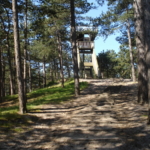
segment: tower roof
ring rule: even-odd
[[[76,29],[77,32],[85,32],[85,34],[87,34],[90,32],[98,32],[98,27],[90,26],[77,26]],[[87,32],[88,33],[86,33],[86,32]]]

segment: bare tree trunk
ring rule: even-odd
[[[57,33],[57,39],[58,47],[59,57],[60,71],[61,85],[64,89],[64,79],[63,68],[63,64],[62,51],[62,46],[61,39],[59,31]]]
[[[145,46],[147,54],[146,55],[146,62],[148,70],[147,74],[147,78],[148,82],[147,81],[148,91],[148,122],[146,123],[150,124],[150,24],[149,19],[150,21],[149,17],[150,19],[150,2],[148,1],[144,1],[145,3],[144,8],[145,16],[144,14],[145,18]]]
[[[18,92],[17,88],[17,84],[16,73],[16,69],[15,56],[13,56],[12,59],[12,64],[14,69],[13,70],[13,76],[14,90],[14,94],[17,94],[18,93],[17,90]]]
[[[50,82],[54,82],[53,73],[53,67],[50,67],[51,65],[51,63],[49,63],[50,72],[49,71],[50,75]]]
[[[134,63],[133,58],[132,47],[131,38],[130,25],[129,20],[127,20],[127,26],[126,24],[127,30],[128,39],[129,49],[130,57],[131,69],[132,79],[134,83],[136,81],[135,72]]]
[[[7,50],[8,58],[8,62],[10,74],[9,77],[10,75],[10,94],[13,95],[14,93],[14,88],[13,75],[13,69],[11,61],[11,55],[9,41],[7,44]],[[9,39],[8,38],[8,40],[9,40]]]
[[[17,0],[12,0],[12,7],[13,15],[14,31],[14,45],[15,53],[16,69],[17,75],[18,87],[19,103],[19,110],[21,114],[22,114],[26,113],[27,109],[26,108],[26,100],[24,90],[23,79],[22,75],[21,62],[21,56],[20,49],[19,36],[18,21],[17,5]]]
[[[149,50],[146,57],[146,61],[148,69],[148,84],[147,82],[148,88],[148,101],[149,99],[148,104],[148,124],[150,124],[150,50]]]
[[[24,42],[25,40],[24,47],[24,74],[23,78],[24,84],[24,91],[25,95],[27,92],[27,42],[28,44],[27,39],[27,0],[25,2],[25,16],[24,20],[25,18],[24,22],[25,20],[24,25]],[[26,100],[27,102],[27,99]]]
[[[144,1],[142,0],[134,0],[134,10],[135,22],[136,38],[136,45],[138,52],[138,102],[140,102],[144,103],[148,100],[148,96],[147,79],[147,72],[146,59],[145,54],[146,56],[145,43],[145,38],[144,23],[145,25],[144,18]]]
[[[55,58],[53,60],[54,64],[53,65],[54,75],[54,79],[57,80],[57,75],[56,71],[57,73],[57,68]]]
[[[1,61],[2,55],[2,50],[0,45],[0,104],[3,100],[2,93],[2,59]]]
[[[29,92],[32,92],[32,80],[31,67],[30,58],[30,54],[28,55],[29,61]]]
[[[68,78],[72,77],[71,76],[71,72],[70,74],[71,69],[69,65],[70,61],[68,55],[65,56],[67,56],[66,60],[67,59],[66,63],[66,67],[68,75]],[[66,52],[67,54],[67,51]]]
[[[5,88],[6,90],[5,85],[5,78],[6,80],[5,71],[5,61],[4,56],[3,54],[1,58],[2,62],[2,86],[1,84],[2,88],[2,97],[5,97]],[[3,52],[2,51],[2,53],[3,53]]]
[[[71,43],[72,47],[73,61],[74,78],[75,88],[75,96],[78,96],[80,94],[79,79],[78,70],[79,72],[78,66],[77,53],[76,40],[76,36],[75,21],[75,13],[74,0],[70,0],[70,5],[71,21]]]
[[[67,64],[66,67],[67,67],[68,77],[69,79],[71,77],[70,72],[69,64]],[[68,58],[67,59],[68,61]]]
[[[44,55],[43,62],[43,87],[46,87],[46,76],[45,63],[45,57]]]
[[[38,77],[39,75],[38,80],[39,78],[38,82],[39,88],[41,88],[41,84],[40,79],[41,79],[40,70],[40,63],[38,61],[38,68],[39,66],[38,71]]]
[[[56,59],[56,76],[57,80],[60,80],[59,71],[59,66],[57,65],[59,65]]]
[[[8,64],[10,73],[9,78],[10,76],[10,94],[13,95],[14,93],[14,89],[13,74],[13,69],[11,61],[11,54],[10,49],[9,36],[10,32],[9,34],[10,30],[11,26],[10,28],[11,23],[10,25],[10,19],[9,14],[6,8],[5,10],[7,15],[8,21],[8,29],[6,29],[3,17],[1,15],[0,17],[2,22],[2,26],[6,36],[6,42],[7,52]]]

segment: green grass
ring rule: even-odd
[[[63,88],[59,85],[55,85],[45,88],[39,89],[27,94],[28,101],[27,103],[27,107],[28,111],[32,111],[31,110],[36,108],[41,105],[46,104],[59,104],[70,100],[74,95],[74,84],[73,80],[70,80],[65,83],[65,87]],[[18,101],[18,95],[12,95],[14,96],[9,96],[5,97],[5,101],[9,102],[10,101],[16,103],[16,104],[12,106],[6,105],[5,107],[1,107],[0,110],[0,127],[4,128],[8,130],[12,130],[16,132],[20,132],[23,131],[19,128],[15,128],[13,127],[23,126],[28,124],[33,121],[31,120],[36,120],[35,117],[29,117],[29,115],[22,115],[18,114],[19,108],[17,103]],[[80,90],[82,90],[88,86],[88,83],[86,82],[81,82],[80,85]]]
[[[9,100],[17,101],[18,99],[18,94],[14,95],[9,95],[4,97],[4,101],[11,101]]]
[[[6,113],[0,116],[0,129],[1,127],[0,133],[2,129],[3,132],[7,132],[11,131],[16,132],[21,132],[25,130],[23,128],[37,121],[38,119],[38,117],[29,115],[25,114],[27,115],[21,115],[17,113]]]
[[[35,99],[27,104],[27,107],[29,110],[34,108],[35,107],[39,105],[51,103],[49,104],[58,104],[62,102],[68,101],[74,94],[74,85],[73,81],[69,81],[65,83],[65,87],[63,88],[59,85],[55,85],[49,88],[45,88],[37,90],[33,92],[28,95],[28,98],[32,98],[34,97]],[[89,85],[85,82],[81,82],[83,83],[80,83],[80,90],[82,90],[88,86]]]

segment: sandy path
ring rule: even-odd
[[[71,100],[70,102],[65,103],[62,105],[45,105],[41,108],[41,112],[37,113],[31,112],[41,119],[35,124],[31,125],[21,133],[11,133],[8,135],[3,135],[0,141],[0,149],[21,150],[88,150],[150,150],[150,127],[146,125],[146,118],[145,116],[147,112],[145,106],[138,105],[136,102],[136,95],[137,91],[136,84],[132,84],[126,81],[121,83],[119,82],[115,83],[111,80],[88,80],[90,84],[89,88],[83,91],[79,97]]]

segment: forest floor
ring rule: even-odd
[[[51,104],[47,104],[42,106],[39,111],[33,110],[27,115],[31,116],[35,116],[39,119],[36,119],[27,126],[23,127],[17,132],[6,132],[0,129],[0,149],[3,150],[150,150],[150,127],[147,123],[147,106],[145,105],[143,106],[137,103],[137,83],[133,83],[128,80],[119,81],[115,81],[111,79],[98,80],[91,79],[85,81],[89,81],[89,87],[83,91],[79,97],[73,98],[71,100],[64,103],[55,105]]]

